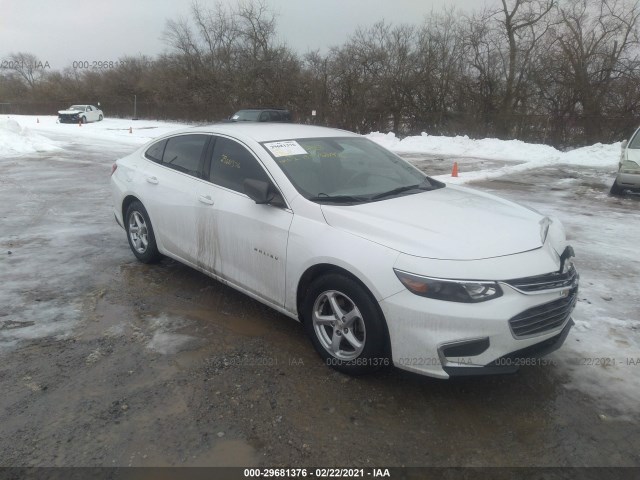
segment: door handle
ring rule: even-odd
[[[154,176],[150,177],[146,177],[148,178],[146,179],[148,183],[154,184],[154,185],[159,183],[158,179]]]
[[[198,200],[202,203],[209,205],[213,205],[214,203],[213,199],[210,196],[200,195],[198,196]]]

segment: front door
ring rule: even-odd
[[[217,213],[215,235],[221,259],[223,277],[238,286],[280,306],[284,306],[285,288],[286,254],[288,235],[293,216],[290,210],[269,205],[259,205],[243,193],[243,181],[248,178],[272,182],[261,163],[244,145],[225,137],[219,136],[215,141],[210,160],[209,177],[211,189],[215,191]]]

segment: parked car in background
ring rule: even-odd
[[[65,110],[58,111],[58,119],[60,123],[84,123],[102,121],[104,117],[103,111],[97,107],[90,105],[73,105]]]
[[[165,255],[196,269],[303,323],[313,345],[327,365],[349,374],[362,374],[389,364],[433,377],[511,372],[562,345],[573,323],[571,315],[577,301],[578,277],[562,224],[556,219],[488,194],[436,181],[395,154],[364,137],[341,130],[295,124],[231,123],[187,129],[158,138],[112,165],[111,186],[115,219],[125,230],[131,251],[141,262],[150,263]]]
[[[272,108],[273,109],[246,109],[240,110],[230,117],[230,122],[274,122],[289,123],[293,120],[289,110]]]
[[[640,192],[640,128],[638,128],[629,141],[623,141],[621,148],[621,156],[619,164],[619,168],[617,176],[610,190],[611,195],[622,195],[625,191]]]

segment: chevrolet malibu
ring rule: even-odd
[[[310,125],[252,124],[222,124],[180,131],[158,138],[113,165],[111,184],[115,218],[124,229],[133,254],[142,262],[151,263],[165,255],[198,270],[301,322],[319,354],[329,366],[351,375],[369,372],[388,364],[434,377],[512,372],[522,364],[553,351],[563,343],[573,323],[571,315],[577,299],[578,275],[572,263],[573,251],[558,220],[494,196],[437,181],[370,140],[349,132]]]

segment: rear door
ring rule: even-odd
[[[205,153],[211,136],[203,134],[188,134],[175,136],[152,145],[145,154],[148,160],[141,168],[141,177],[138,182],[146,208],[150,215],[156,237],[164,249],[188,263],[193,264],[197,262],[199,245],[198,240],[198,198],[195,192],[201,183],[205,183],[202,176]]]

